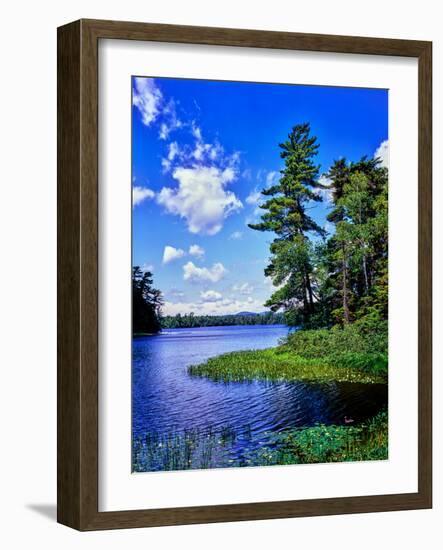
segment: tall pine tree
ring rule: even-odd
[[[263,195],[267,199],[260,207],[264,212],[259,223],[248,225],[253,229],[260,231],[270,231],[277,235],[270,246],[271,258],[264,272],[278,288],[272,295],[265,305],[275,311],[283,309],[286,313],[288,323],[309,326],[315,317],[316,304],[318,300],[314,276],[313,253],[312,244],[309,239],[309,234],[324,237],[325,231],[307,214],[307,206],[311,201],[318,202],[322,200],[318,190],[323,187],[318,181],[319,167],[314,161],[319,147],[316,137],[311,135],[309,123],[302,123],[293,127],[286,141],[280,144],[280,156],[284,161],[284,166],[278,183],[261,191]]]

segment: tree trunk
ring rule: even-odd
[[[314,308],[313,293],[309,274],[306,268],[305,269],[305,282],[308,295],[310,311],[312,312]]]
[[[304,285],[303,294],[303,305],[304,315],[307,316],[308,312],[308,296],[306,279],[306,275],[304,273],[303,280]]]
[[[343,244],[342,253],[343,251],[342,272],[342,292],[344,324],[349,324],[350,320],[349,308],[348,301],[347,278],[347,269],[346,258],[345,247]]]
[[[369,285],[367,267],[366,256],[364,253],[363,257],[363,261],[362,259],[364,278],[365,282],[365,286],[366,294],[368,293],[369,289]]]

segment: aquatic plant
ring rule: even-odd
[[[386,411],[382,411],[373,418],[356,426],[318,424],[314,426],[285,430],[279,433],[253,434],[248,426],[240,433],[229,427],[187,430],[180,432],[171,432],[167,434],[148,433],[133,440],[133,472],[137,472],[254,466],[302,464],[369,460],[383,460],[388,458],[388,416]]]
[[[388,415],[386,411],[382,411],[365,423],[356,426],[328,425],[321,424],[311,427],[284,431],[273,436],[271,446],[258,450],[256,461],[263,465],[292,464],[304,464],[355,461],[374,460],[384,460],[388,458]]]
[[[372,368],[357,368],[355,358],[344,356],[342,361],[328,357],[310,358],[295,354],[284,347],[261,350],[233,352],[214,357],[199,365],[191,365],[188,369],[189,374],[193,376],[204,376],[216,381],[234,382],[251,380],[286,381],[307,381],[324,382],[335,381],[339,382],[384,383],[386,379],[385,373],[377,371]],[[373,359],[367,356],[363,360],[367,363]]]
[[[229,425],[218,429],[211,428],[203,429],[196,428],[179,431],[173,431],[163,434],[155,432],[149,432],[142,436],[133,438],[132,469],[135,472],[198,469],[214,468],[221,462],[229,462],[227,452],[237,438],[235,431]]]

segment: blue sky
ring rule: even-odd
[[[155,286],[163,292],[165,301],[164,313],[226,314],[242,311],[265,311],[263,305],[272,292],[272,285],[263,273],[269,254],[268,246],[274,235],[250,230],[246,224],[259,219],[260,190],[276,181],[282,166],[278,144],[282,142],[295,124],[310,121],[312,133],[317,136],[320,147],[317,159],[321,174],[325,173],[335,159],[357,160],[362,156],[379,156],[388,164],[388,92],[384,90],[157,78],[134,77],[132,81],[133,93],[132,118],[133,252],[133,264],[153,271]],[[324,202],[313,206],[310,213],[321,226],[328,228],[325,218],[329,208],[328,195],[324,192]]]

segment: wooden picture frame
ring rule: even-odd
[[[92,20],[80,20],[58,28],[58,522],[80,530],[91,530],[250,520],[430,508],[432,504],[431,332],[432,264],[431,206],[432,202],[432,81],[432,46],[431,42],[198,27]],[[98,187],[98,43],[100,39],[131,40],[327,52],[418,58],[419,76],[418,165],[419,262],[418,450],[418,491],[414,493],[288,501],[107,512],[98,512]]]

